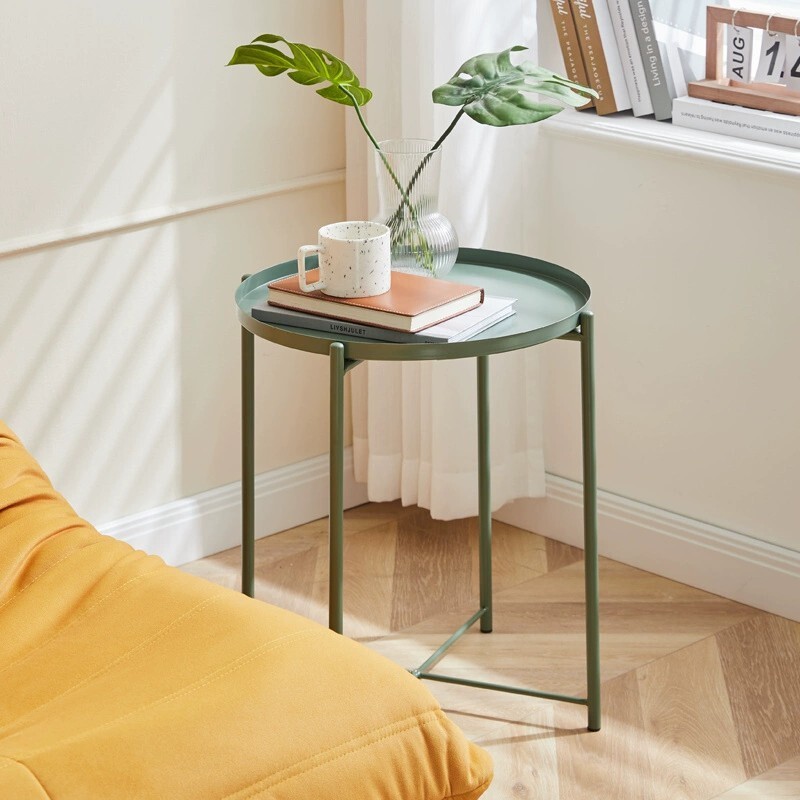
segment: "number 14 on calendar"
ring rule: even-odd
[[[797,36],[764,31],[758,56],[755,82],[773,84],[782,83],[786,85],[788,89],[800,92],[800,40]]]

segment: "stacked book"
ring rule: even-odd
[[[321,291],[303,292],[296,274],[268,283],[268,299],[253,306],[251,313],[254,318],[267,323],[322,331],[326,333],[367,338],[396,343],[434,343],[463,341],[472,337],[513,314],[515,298],[487,296],[482,288],[408,273],[392,272],[391,290],[373,297],[341,298],[326,295]],[[316,280],[314,269],[307,273],[308,282]]]
[[[594,106],[598,114],[607,114],[630,109],[635,116],[654,115],[657,120],[672,119],[674,98],[686,95],[688,82],[701,79],[705,71],[705,32],[706,0],[691,2],[684,0],[550,0],[560,46],[568,75],[572,80],[594,88],[600,96],[583,108]]]
[[[792,115],[754,109],[687,96],[676,99],[673,104],[673,124],[683,127],[796,148],[800,148],[800,117]]]

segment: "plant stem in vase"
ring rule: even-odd
[[[441,147],[434,147],[435,141],[421,139],[395,139],[381,142],[375,154],[375,162],[380,208],[376,219],[390,227],[392,242],[392,269],[437,277],[445,276],[455,263],[458,249],[458,237],[450,221],[438,209],[441,156]]]

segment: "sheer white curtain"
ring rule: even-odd
[[[396,500],[429,508],[434,519],[449,519],[477,515],[476,365],[470,360],[397,364],[371,362],[352,371],[353,442],[356,479],[367,482],[370,501]],[[477,0],[454,3],[443,0],[396,0],[390,4],[372,0],[344,0],[345,57],[375,96],[363,111],[377,140],[401,137],[436,139],[450,122],[455,110],[431,103],[431,90],[451,77],[462,63],[477,53],[498,51],[519,43],[533,48],[523,55],[535,62],[535,4],[530,0],[499,3]],[[461,245],[521,252],[530,250],[529,229],[534,212],[526,193],[528,153],[532,138],[531,127],[489,128],[464,117],[443,145],[441,208],[457,228]],[[538,354],[530,350],[490,357],[492,496],[494,510],[516,497],[544,495],[544,482]],[[349,219],[368,218],[376,212],[373,149],[351,113],[347,123],[347,203]]]

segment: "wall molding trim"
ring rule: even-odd
[[[800,553],[601,490],[598,497],[599,548],[601,555],[800,622]],[[547,498],[517,500],[502,509],[494,516],[505,522],[575,546],[582,547],[582,483],[547,474]]]
[[[788,176],[796,179],[800,172],[800,151],[783,146],[746,140],[735,137],[695,130],[653,120],[626,116],[605,117],[574,111],[566,111],[547,121],[542,127],[542,133],[582,139],[602,140],[625,147],[632,145],[686,159],[720,163],[741,168],[761,170],[774,175]]]
[[[135,548],[162,557],[169,565],[180,565],[238,545],[241,541],[241,506],[239,481],[98,526],[101,532],[126,542]],[[328,512],[328,454],[258,474],[255,480],[256,537],[260,538],[326,516]],[[366,485],[356,483],[354,478],[352,448],[345,449],[345,509],[367,502]]]
[[[251,190],[180,204],[176,204],[132,212],[109,219],[91,222],[67,228],[0,242],[0,259],[16,256],[54,247],[58,247],[140,229],[197,214],[293,192],[313,189],[345,182],[345,169],[331,171],[269,184]]]

